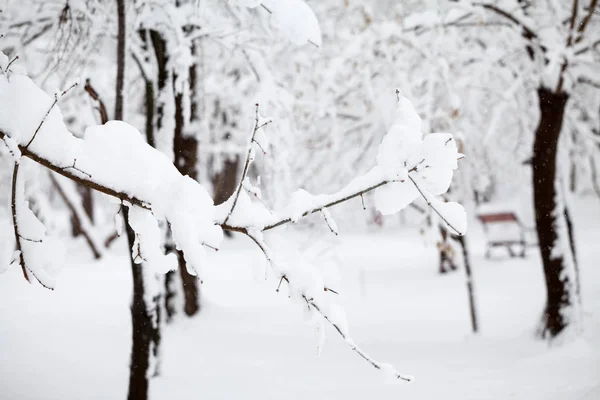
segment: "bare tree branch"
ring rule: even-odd
[[[98,110],[100,114],[100,119],[102,124],[108,123],[108,115],[106,107],[104,103],[97,92],[91,84],[90,79],[87,79],[85,84],[84,89],[97,104],[98,106]]]
[[[252,155],[253,147],[254,143],[259,143],[255,140],[257,131],[265,126],[272,121],[268,121],[260,125],[259,124],[259,104],[255,104],[255,122],[250,142],[248,145],[247,153],[243,170],[241,177],[235,192],[234,197],[233,203],[230,210],[227,215],[223,223],[226,225],[234,210],[237,204],[243,185],[243,183],[249,171],[249,167],[252,162]]]
[[[21,266],[24,277],[29,283],[30,281],[27,272],[22,249],[21,242],[18,225],[17,208],[16,204],[17,200],[17,183],[19,167],[19,163],[17,161],[14,165],[12,179],[11,204],[12,218],[17,251],[19,252],[19,262]]]

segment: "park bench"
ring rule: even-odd
[[[524,226],[514,212],[508,211],[506,212],[483,212],[478,214],[477,217],[482,224],[486,235],[486,248],[485,257],[490,258],[492,249],[496,247],[505,247],[511,257],[525,257],[526,253],[526,248],[531,245],[526,242],[526,234],[532,230]],[[514,251],[516,246],[518,251]]]

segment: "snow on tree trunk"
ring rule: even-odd
[[[132,258],[133,285],[134,289],[131,307],[132,323],[132,346],[128,395],[128,400],[146,400],[148,396],[149,375],[156,363],[158,356],[160,341],[160,317],[159,313],[160,293],[158,289],[157,278],[152,269],[142,264],[136,264]],[[135,243],[135,233],[128,225],[127,234],[130,243]]]
[[[180,93],[175,96],[175,129],[173,147],[175,158],[175,165],[182,175],[187,175],[192,179],[197,180],[197,172],[196,167],[198,156],[198,143],[196,138],[191,135],[186,135],[184,128],[185,124],[183,99],[183,94]],[[193,276],[188,272],[182,251],[177,251],[177,255],[184,298],[184,311],[186,315],[191,316],[195,315],[200,309],[198,283],[197,277]],[[190,82],[190,86],[193,86],[193,82]]]
[[[577,281],[574,256],[570,244],[573,236],[571,227],[566,215],[566,207],[562,192],[559,187],[556,168],[558,141],[562,126],[565,109],[568,98],[567,93],[556,93],[541,86],[538,90],[539,105],[541,113],[539,125],[536,130],[532,163],[533,171],[534,206],[538,241],[544,270],[547,292],[547,301],[539,332],[543,338],[555,338],[568,327],[576,324],[579,304],[576,286]]]
[[[131,260],[133,284],[133,296],[131,305],[132,327],[132,344],[128,393],[128,400],[146,400],[148,396],[148,376],[152,367],[151,360],[157,359],[160,341],[160,323],[159,312],[160,292],[156,283],[157,277],[153,270],[136,261],[131,252]],[[118,120],[123,120],[124,102],[124,79],[126,55],[126,13],[124,0],[117,0],[118,23],[117,72],[115,113],[114,118]],[[136,234],[131,226],[127,223],[126,228],[129,248],[133,249],[136,244]],[[129,221],[129,210],[124,206],[123,213],[126,221]]]

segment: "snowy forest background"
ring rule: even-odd
[[[600,232],[600,3],[596,0],[322,0],[0,0],[0,273],[0,399],[314,398],[319,399],[399,398],[422,399],[599,399],[600,393],[600,281],[598,239]],[[492,240],[517,242],[489,249]]]

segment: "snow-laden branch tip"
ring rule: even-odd
[[[304,260],[300,254],[282,259],[273,254],[260,232],[251,232],[246,233],[260,248],[275,276],[281,277],[277,289],[278,293],[283,281],[287,282],[289,297],[293,300],[299,300],[306,304],[309,310],[315,312],[325,321],[329,323],[354,352],[376,369],[382,371],[386,376],[396,381],[409,382],[415,380],[412,376],[400,373],[390,364],[378,362],[356,345],[350,336],[344,310],[331,300],[331,296],[327,292],[338,293],[335,291],[327,288],[316,268]],[[324,329],[320,328],[317,349],[318,354],[322,349],[324,338]]]

